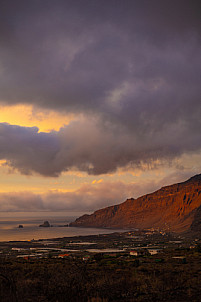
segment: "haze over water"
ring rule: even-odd
[[[54,238],[86,235],[107,234],[115,231],[112,229],[84,228],[70,227],[59,227],[59,226],[68,224],[76,219],[80,215],[74,216],[69,216],[69,213],[61,212],[31,212],[27,213],[23,212],[14,213],[15,212],[10,212],[6,213],[0,213],[0,241],[22,241]],[[47,220],[54,227],[40,227],[38,226]],[[19,228],[20,223],[24,228]],[[117,231],[123,231],[122,229]]]

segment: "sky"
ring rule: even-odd
[[[1,0],[0,19],[0,212],[28,211],[48,211],[91,212],[97,209],[122,202],[131,197],[136,198],[144,194],[152,192],[163,186],[183,181],[196,174],[201,173],[201,23],[200,13],[201,5],[200,0],[177,0],[173,1],[149,0],[42,0]]]

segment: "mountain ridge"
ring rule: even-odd
[[[141,229],[148,228],[157,228],[170,231],[179,232],[184,232],[190,230],[194,231],[201,230],[201,173],[194,176],[183,182],[165,186],[154,192],[141,196],[136,199],[130,198],[120,204],[107,207],[96,211],[90,215],[86,214],[78,218],[69,226],[86,227],[129,228],[137,228]]]

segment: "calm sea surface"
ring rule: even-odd
[[[39,239],[46,239],[62,237],[67,237],[83,235],[87,235],[106,234],[111,233],[115,231],[126,231],[124,230],[101,229],[95,228],[86,228],[64,227],[58,227],[67,224],[73,221],[82,214],[75,216],[69,216],[69,213],[60,212],[46,212],[24,213],[6,213],[0,212],[0,241],[22,241],[26,240]],[[47,220],[53,227],[46,228],[38,226]],[[18,228],[19,224],[23,225],[23,228]]]

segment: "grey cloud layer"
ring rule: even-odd
[[[38,133],[37,129],[17,128],[1,124],[1,137],[0,152],[1,158],[6,158],[11,166],[15,167],[23,173],[37,172],[44,175],[58,175],[61,171],[74,167],[95,174],[106,173],[131,162],[138,166],[141,161],[149,161],[159,158],[171,158],[185,152],[200,149],[201,133],[201,87],[200,83],[201,73],[201,58],[200,54],[201,44],[200,1],[145,1],[89,1],[9,1],[3,1],[1,8],[0,29],[0,101],[6,104],[25,103],[66,112],[82,113],[90,119],[86,121],[76,122],[56,133],[44,134]],[[10,141],[6,140],[11,136]]]
[[[117,204],[122,202],[129,198],[133,197],[136,198],[145,194],[150,193],[158,189],[162,186],[167,185],[167,183],[172,184],[179,181],[184,181],[191,176],[193,176],[187,172],[179,173],[179,175],[175,174],[170,175],[168,180],[165,178],[158,181],[146,181],[138,183],[134,183],[126,184],[120,181],[114,182],[104,182],[97,184],[89,184],[83,185],[77,190],[73,192],[65,192],[51,191],[47,193],[39,194],[34,194],[30,192],[20,192],[0,193],[0,211],[21,211],[25,212],[32,211],[77,211],[81,212],[92,211],[111,205]]]
[[[154,114],[158,116],[174,105],[177,110],[183,102],[187,108],[182,110],[183,115],[190,108],[190,103],[197,104],[201,92],[199,79],[201,66],[200,51],[200,44],[199,1],[175,1],[174,5],[166,1],[152,1],[151,6],[149,1],[127,1],[123,6],[122,1],[88,1],[56,1],[34,1],[27,3],[27,1],[4,1],[1,10],[1,15],[0,77],[0,100],[9,103],[25,102],[58,110],[95,112],[100,113],[105,113],[111,118],[127,120],[132,124],[130,112],[137,118],[139,113],[144,112],[154,118]],[[117,91],[122,90],[122,86],[124,91],[117,97]],[[117,101],[111,101],[112,94]]]
[[[74,169],[76,170],[85,171],[90,174],[102,174],[116,171],[119,168],[130,166],[140,168],[146,163],[151,163],[157,160],[170,160],[180,155],[185,152],[201,150],[200,128],[196,129],[191,133],[191,125],[187,125],[182,123],[168,128],[162,128],[152,133],[143,132],[135,133],[126,131],[120,127],[109,124],[103,126],[97,119],[87,119],[83,118],[79,120],[71,122],[68,126],[61,128],[59,132],[42,133],[38,132],[38,128],[34,127],[30,128],[10,125],[5,123],[0,123],[0,160],[6,160],[6,164],[13,168],[18,170],[23,174],[28,174],[37,173],[46,176],[58,176],[61,172]]]
[[[138,186],[127,185],[121,182],[115,183],[103,183],[98,185],[84,185],[79,189],[73,192],[62,193],[57,191],[39,195],[40,194],[34,194],[30,192],[22,192],[0,193],[0,211],[42,211],[44,210],[49,211],[61,211],[65,210],[72,211],[93,211],[99,208],[107,206],[109,204],[113,204],[121,202],[126,198],[135,187],[137,188]]]

